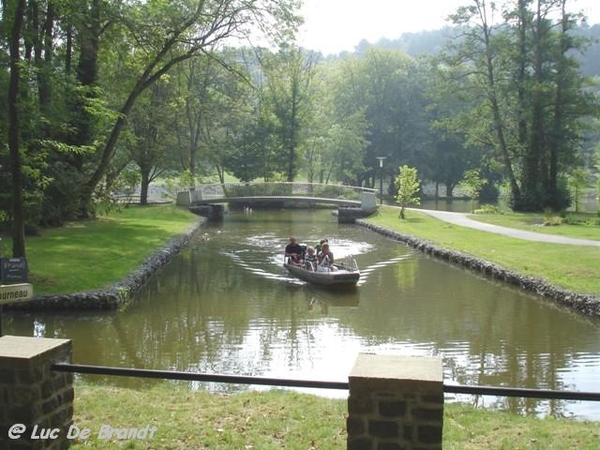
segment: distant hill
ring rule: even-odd
[[[447,41],[457,34],[457,27],[448,26],[441,29],[428,31],[404,33],[397,39],[381,39],[373,44],[365,40],[361,41],[356,48],[355,53],[362,54],[368,49],[372,47],[401,50],[409,55],[414,56],[425,54],[435,54],[442,50]],[[581,57],[581,61],[582,73],[587,76],[596,76],[600,77],[600,24],[596,24],[592,26],[584,25],[578,28],[577,33],[582,36],[590,39],[592,42]]]
[[[600,24],[596,24],[590,27],[581,27],[579,30],[583,36],[592,40],[592,42],[582,58],[582,71],[585,76],[600,76]]]

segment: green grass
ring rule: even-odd
[[[549,217],[543,214],[527,213],[511,213],[509,214],[493,214],[489,215],[483,214],[470,215],[473,219],[487,223],[535,232],[583,239],[600,240],[600,219],[596,214],[568,213],[564,219],[558,216],[553,216]],[[557,226],[550,225],[543,225],[548,222],[563,222]]]
[[[182,385],[160,382],[150,389],[138,390],[91,385],[78,382],[75,387],[74,416],[73,422],[79,429],[90,428],[90,438],[75,441],[71,449],[78,450],[90,448],[115,449],[224,449],[290,449],[337,450],[346,448],[346,432],[347,400],[330,399],[287,391],[276,390],[229,395],[213,394],[202,391],[191,391]],[[508,413],[477,409],[466,405],[446,404],[445,408],[443,448],[449,450],[487,450],[491,449],[522,450],[584,450],[599,449],[600,433],[596,423],[526,417]],[[121,441],[97,439],[102,424],[117,428],[141,428],[147,425],[157,427],[153,438],[144,440],[130,439]]]
[[[460,251],[497,264],[525,275],[541,278],[553,284],[576,292],[600,295],[600,277],[598,277],[598,261],[600,261],[600,248],[542,243],[522,240],[454,225],[436,219],[415,210],[407,211],[405,220],[398,219],[398,209],[384,206],[376,215],[369,217],[366,221],[406,234],[421,238],[443,247]]]
[[[26,248],[29,271],[29,282],[34,285],[36,295],[45,294],[79,292],[103,288],[124,278],[147,257],[175,236],[181,234],[199,218],[186,209],[170,205],[143,206],[131,206],[95,220],[69,223],[62,228],[44,229],[39,236],[34,236],[26,238]]]

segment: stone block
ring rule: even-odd
[[[377,450],[407,450],[407,447],[398,443],[382,442],[377,445]]]
[[[351,414],[367,414],[375,410],[374,406],[376,404],[370,396],[360,395],[351,395],[348,399],[348,412]]]
[[[417,427],[417,435],[418,441],[422,444],[432,444],[441,443],[442,439],[442,426],[436,426],[422,425]]]
[[[375,444],[372,438],[365,437],[362,437],[354,439],[348,439],[347,450],[376,450],[374,446]]]
[[[405,417],[407,408],[406,401],[379,401],[379,414],[384,417],[396,418],[400,418]]]
[[[369,420],[368,431],[369,435],[378,437],[387,438],[394,438],[399,436],[399,427],[397,423],[393,421],[377,420]]]
[[[431,393],[437,390],[443,391],[443,378],[442,363],[440,358],[390,355],[380,355],[365,353],[360,353],[354,367],[349,376],[349,383],[351,392],[397,392],[397,387],[400,382],[403,386],[403,391],[408,392],[418,391]]]
[[[362,418],[353,416],[349,416],[346,420],[347,426],[347,431],[348,435],[359,436],[365,434],[366,430],[365,422]]]

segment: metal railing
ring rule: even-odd
[[[51,368],[56,371],[73,373],[160,379],[254,385],[264,385],[286,387],[332,389],[349,390],[349,382],[288,379],[250,376],[229,375],[147,369],[125,368],[77,364],[55,363]],[[536,389],[484,386],[472,386],[444,384],[443,389],[445,393],[491,396],[585,401],[600,401],[600,393],[594,392],[572,391],[563,391]]]
[[[362,192],[376,193],[375,189],[347,185],[295,182],[262,182],[258,183],[235,183],[213,184],[200,185],[189,188],[190,192],[194,192],[194,197],[198,200],[209,200],[248,197],[306,197],[340,199],[355,200],[360,200]]]

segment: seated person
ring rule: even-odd
[[[321,239],[319,243],[319,244],[316,245],[315,248],[317,256],[320,254],[322,247],[322,246],[324,243],[328,243],[328,240],[326,239]]]
[[[326,241],[322,246],[321,252],[318,256],[318,271],[334,271],[338,269],[334,265],[334,256],[329,247],[329,245]]]
[[[306,251],[305,262],[305,267],[307,270],[316,271],[317,269],[317,265],[318,261],[317,256],[315,252],[315,248],[312,247],[312,246],[308,246]]]
[[[285,248],[285,255],[291,262],[296,264],[300,264],[303,258],[304,252],[304,247],[297,243],[296,237],[292,236],[289,242]]]

